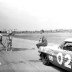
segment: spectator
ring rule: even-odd
[[[2,43],[2,34],[0,34],[0,43]]]
[[[10,34],[12,33],[8,34],[8,46],[7,44],[8,50],[12,50],[12,34]]]
[[[4,49],[5,47],[2,42],[2,34],[0,34],[0,44],[3,45]]]

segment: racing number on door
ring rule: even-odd
[[[58,53],[57,56],[57,62],[61,65],[63,61],[63,57],[62,53]]]
[[[67,60],[64,64],[65,67],[71,68],[71,65],[69,65],[71,61],[71,56],[67,54],[64,56],[65,60],[66,58]],[[57,62],[61,65],[63,63],[63,56],[62,53],[58,53],[57,56]]]
[[[71,68],[71,65],[69,65],[71,61],[71,56],[67,54],[66,56],[65,54],[65,58],[69,59],[64,63],[64,67],[65,66],[69,68]]]

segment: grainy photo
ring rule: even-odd
[[[72,0],[0,0],[0,72],[72,72]]]

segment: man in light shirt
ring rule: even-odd
[[[36,45],[38,49],[40,46],[47,46],[47,39],[43,36],[41,41],[37,44]]]

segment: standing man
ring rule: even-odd
[[[2,34],[0,34],[0,45],[2,42]]]
[[[5,47],[2,42],[2,34],[0,34],[0,44],[3,45],[4,49]]]
[[[7,43],[8,50],[12,50],[12,37],[10,36],[8,36],[8,45]]]
[[[8,34],[8,45],[7,43],[8,50],[12,50],[12,38],[13,32],[11,30]]]

